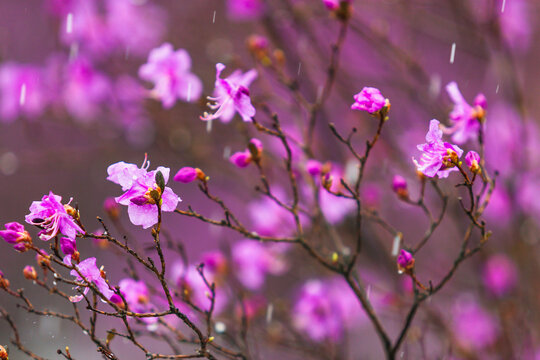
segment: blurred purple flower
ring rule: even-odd
[[[65,237],[60,238],[60,247],[62,252],[66,255],[73,255],[77,250],[76,244],[76,240]]]
[[[494,343],[498,337],[499,329],[496,319],[482,308],[474,299],[460,299],[452,311],[452,318],[453,322],[452,326],[453,334],[460,345],[466,349],[478,351]]]
[[[485,115],[486,100],[484,94],[479,94],[475,100],[475,107],[471,107],[465,100],[458,87],[457,82],[450,82],[446,87],[447,92],[454,104],[454,107],[449,116],[453,124],[451,128],[447,129],[448,133],[452,135],[452,140],[459,144],[463,144],[469,140],[477,138],[482,125],[480,121]]]
[[[202,83],[200,79],[191,72],[191,59],[187,51],[183,49],[174,50],[173,46],[169,43],[165,43],[150,52],[147,63],[143,65],[139,68],[139,77],[154,84],[154,87],[151,92],[151,96],[157,99],[161,100],[164,108],[171,108],[178,98],[179,99],[189,102],[195,102],[200,98],[202,91]]]
[[[128,206],[128,212],[131,222],[135,225],[140,225],[146,229],[156,224],[158,220],[158,209],[154,199],[152,198],[151,191],[162,191],[161,196],[162,203],[161,206],[162,211],[171,212],[175,210],[180,199],[168,186],[161,190],[156,183],[155,177],[159,170],[162,174],[166,184],[168,181],[170,168],[160,167],[153,171],[147,171],[150,164],[146,159],[141,168],[139,168],[134,164],[128,164],[124,162],[120,162],[110,165],[107,170],[108,175],[107,180],[111,181],[117,184],[121,185],[124,194],[116,198],[117,203]]]
[[[88,59],[80,57],[71,62],[67,65],[65,82],[63,90],[63,101],[68,112],[78,120],[85,122],[95,120],[100,113],[102,105],[111,99],[112,90],[110,81],[105,75],[95,69]]]
[[[85,282],[92,282],[103,295],[105,298],[110,299],[115,295],[105,280],[100,269],[96,266],[96,258],[92,257],[81,261],[78,265],[74,265],[78,272],[75,270],[71,270],[70,274],[75,277],[77,281],[82,282],[84,277]],[[83,299],[83,295],[78,295],[70,297],[70,302],[78,302]],[[72,266],[71,256],[66,256],[64,259],[64,263],[69,266]],[[87,295],[89,288],[86,284],[83,294]]]
[[[166,14],[162,9],[149,2],[138,2],[131,0],[116,0],[112,1],[105,1],[106,9],[106,23],[108,35],[115,40],[115,48],[119,48],[127,53],[141,56],[146,54],[154,47],[158,45],[162,37],[166,31]]]
[[[201,119],[206,121],[220,118],[222,122],[227,123],[231,121],[237,111],[244,121],[249,122],[253,116],[255,116],[256,111],[251,102],[249,89],[248,88],[258,75],[256,70],[253,69],[243,74],[239,69],[235,71],[225,79],[221,79],[221,72],[225,69],[225,65],[218,63],[216,66],[216,77],[214,93],[214,97],[207,98],[215,103],[209,105],[210,109],[218,111],[212,114],[205,112]]]
[[[60,233],[71,239],[75,239],[77,233],[84,233],[84,231],[76,222],[72,215],[67,212],[67,208],[73,210],[68,204],[64,205],[61,204],[61,196],[56,195],[51,192],[47,195],[44,195],[41,201],[33,201],[29,209],[30,213],[25,218],[27,223],[38,226],[42,229],[39,233],[39,239],[46,241],[52,239]]]
[[[482,275],[483,281],[486,288],[493,294],[500,297],[505,295],[509,292],[516,286],[518,279],[517,268],[514,262],[507,256],[503,254],[498,254],[490,257],[484,265]]]
[[[439,121],[434,119],[430,121],[430,122],[429,132],[426,135],[426,143],[418,145],[417,149],[422,151],[422,156],[419,164],[413,157],[413,160],[418,170],[428,177],[433,177],[437,174],[439,178],[447,178],[450,172],[459,170],[451,162],[460,158],[463,152],[459,147],[442,141],[442,131],[439,127]]]
[[[39,117],[43,112],[49,101],[44,82],[44,75],[42,70],[36,67],[28,65],[22,65],[10,62],[0,64],[0,122],[11,122],[22,115],[32,118]]]
[[[255,20],[263,14],[264,10],[264,4],[262,0],[227,0],[227,14],[230,19],[238,21],[244,21]]]
[[[244,240],[235,243],[232,249],[232,256],[235,267],[236,278],[247,288],[251,290],[258,290],[263,286],[267,274],[280,275],[284,273],[288,267],[283,257],[283,249],[275,246],[259,243],[252,240]]]
[[[358,94],[354,95],[355,102],[351,105],[351,109],[355,110],[359,110],[368,112],[372,114],[377,112],[381,110],[386,104],[386,99],[377,88],[369,87],[364,87]]]
[[[138,281],[130,278],[126,278],[121,280],[118,284],[120,291],[126,301],[130,311],[138,313],[146,313],[151,312],[153,307],[149,300],[149,291],[144,281]],[[140,319],[147,324],[154,324],[158,322],[158,319],[154,317],[145,317]]]
[[[496,2],[501,11],[504,3],[504,11],[499,12],[499,20],[501,31],[503,37],[511,48],[518,51],[523,52],[530,48],[533,33],[533,29],[531,25],[531,20],[530,16],[534,13],[530,7],[535,3],[530,3],[525,0],[514,0],[510,1],[500,0]]]

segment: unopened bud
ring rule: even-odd
[[[36,256],[36,260],[38,264],[39,265],[44,268],[45,268],[51,265],[50,264],[49,256],[45,251],[41,250],[40,251]]]
[[[398,272],[401,273],[410,273],[414,268],[415,260],[412,254],[407,251],[403,249],[402,248],[397,258],[397,262]]]
[[[36,280],[38,276],[36,269],[32,266],[28,265],[24,267],[23,272],[24,277],[29,280]]]
[[[480,173],[481,169],[479,165],[480,159],[480,155],[474,151],[469,151],[465,157],[465,161],[467,165],[472,173]]]
[[[409,197],[407,185],[407,181],[401,176],[399,175],[395,175],[393,179],[392,186],[393,191],[402,199],[406,200]]]

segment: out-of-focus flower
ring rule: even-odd
[[[198,168],[187,167],[183,167],[178,171],[174,177],[174,181],[185,183],[189,183],[195,180],[196,179],[205,180],[206,176],[202,170]]]
[[[22,115],[32,118],[39,117],[43,112],[48,103],[49,99],[44,83],[44,75],[42,70],[36,67],[28,65],[24,65],[8,62],[0,65],[0,121],[6,122],[10,122]]]
[[[316,160],[311,159],[306,162],[306,163],[305,167],[307,172],[313,177],[318,176],[322,173],[323,168],[323,164],[320,162]]]
[[[497,11],[502,35],[511,49],[523,52],[530,48],[533,32],[530,17],[533,13],[530,8],[534,4],[523,0],[516,0],[510,1],[500,0],[496,2],[499,9],[502,9],[504,5],[504,11]]]
[[[175,210],[180,198],[168,187],[161,189],[156,182],[156,173],[161,172],[163,176],[165,185],[168,181],[170,168],[160,167],[153,171],[148,171],[149,163],[146,159],[141,168],[139,168],[134,164],[128,164],[124,162],[120,162],[110,165],[107,170],[108,175],[107,180],[111,181],[121,186],[124,194],[116,198],[117,203],[128,206],[128,212],[130,220],[134,225],[141,225],[145,229],[155,225],[158,221],[158,210],[156,202],[156,195],[161,202],[161,210],[167,212],[171,212]]]
[[[115,47],[125,51],[130,54],[139,55],[146,55],[149,50],[158,45],[162,37],[166,30],[166,15],[162,9],[149,2],[143,3],[138,3],[132,0],[116,0],[112,1],[105,1],[106,9],[106,23],[108,36],[113,39],[115,43]]]
[[[245,21],[254,20],[258,18],[263,14],[264,10],[264,4],[262,0],[227,0],[227,14],[230,19],[238,21]]]
[[[392,184],[392,188],[395,193],[401,198],[403,199],[407,199],[409,195],[408,192],[408,187],[406,179],[399,175],[395,175],[393,178]]]
[[[251,290],[258,290],[263,286],[267,274],[280,275],[284,273],[288,267],[283,257],[283,249],[273,246],[259,243],[252,240],[243,240],[235,244],[232,249],[232,254],[236,276],[245,287]]]
[[[32,240],[29,234],[25,229],[23,225],[17,222],[12,222],[10,223],[6,223],[5,226],[6,230],[0,230],[0,236],[8,243],[14,245],[14,249],[20,252],[25,252],[32,243]]]
[[[183,49],[174,50],[173,46],[169,43],[164,43],[160,47],[153,49],[150,53],[146,64],[142,65],[139,70],[139,77],[153,83],[154,87],[151,91],[151,96],[160,100],[165,108],[171,108],[178,98],[188,102],[195,102],[200,98],[202,91],[202,83],[200,79],[191,72],[191,59],[187,51]]]
[[[339,8],[340,4],[340,0],[322,0],[323,3],[325,7],[329,10],[335,10]]]
[[[221,79],[221,72],[225,69],[225,65],[218,63],[216,66],[216,77],[214,93],[214,97],[207,98],[215,103],[208,106],[217,112],[212,114],[206,113],[200,118],[203,120],[212,120],[220,118],[222,122],[230,122],[237,111],[243,120],[249,122],[253,116],[255,116],[256,111],[251,102],[249,89],[248,88],[257,76],[257,71],[253,69],[243,74],[239,69],[235,71],[225,79]]]
[[[234,153],[230,158],[229,161],[238,167],[241,168],[247,167],[252,161],[258,161],[262,155],[263,147],[262,142],[255,138],[253,138],[249,141],[248,148],[243,151]]]
[[[78,282],[83,282],[83,276],[86,282],[92,282],[106,299],[110,299],[115,295],[107,283],[101,270],[96,266],[96,257],[88,258],[82,261],[78,264],[74,265],[77,270],[73,270],[69,273],[75,277]],[[78,302],[83,299],[83,295],[70,296],[70,302]],[[69,266],[72,266],[71,256],[66,256],[64,259],[64,263]],[[85,288],[83,294],[87,294],[89,289],[88,285],[82,284]]]
[[[515,263],[510,258],[503,254],[498,254],[490,257],[484,265],[483,270],[482,277],[485,287],[493,294],[497,296],[504,296],[514,288],[518,280],[517,269]]]
[[[341,221],[356,208],[356,204],[353,200],[337,196],[332,193],[347,193],[340,180],[346,175],[340,167],[335,164],[326,166],[331,169],[322,176],[322,186],[331,191],[331,193],[324,190],[320,191],[319,198],[321,209],[326,219],[332,224],[337,224]]]
[[[266,236],[287,236],[294,232],[295,226],[294,218],[291,215],[287,210],[280,206],[273,200],[265,196],[262,199],[251,202],[248,206],[248,212],[254,229],[258,234]],[[272,189],[274,196],[282,201],[287,198],[283,189],[277,186]]]
[[[456,82],[450,82],[446,87],[447,92],[454,104],[454,107],[452,111],[449,115],[453,125],[446,131],[452,135],[452,140],[460,145],[471,139],[475,139],[478,135],[485,117],[485,111],[487,106],[487,102],[483,93],[476,96],[474,108],[468,104],[461,93]]]
[[[443,133],[439,126],[439,121],[434,119],[430,121],[429,131],[426,135],[426,143],[418,145],[417,149],[423,152],[419,163],[413,157],[413,159],[418,171],[429,177],[433,177],[437,174],[439,178],[444,178],[448,177],[449,173],[453,171],[458,171],[454,164],[461,156],[464,151],[457,146],[442,141],[442,137]]]
[[[28,265],[23,268],[23,275],[26,279],[31,280],[36,280],[38,276],[37,273],[37,272],[33,266]]]
[[[75,239],[77,233],[84,233],[84,231],[77,223],[74,218],[75,210],[69,204],[63,205],[61,203],[62,198],[51,191],[48,195],[44,195],[41,201],[34,201],[29,208],[30,212],[25,218],[26,222],[32,225],[36,225],[42,229],[39,233],[39,239],[46,241],[52,239],[60,233],[71,239]]]
[[[293,324],[295,328],[306,333],[313,341],[320,341],[325,340],[336,341],[340,340],[346,327],[350,327],[358,324],[360,319],[361,312],[355,295],[341,279],[314,279],[306,282],[302,287],[292,311]]]
[[[139,281],[129,278],[125,278],[120,281],[119,284],[120,291],[126,301],[130,311],[138,313],[144,313],[151,312],[153,307],[150,302],[148,289],[144,281]],[[140,319],[148,324],[155,324],[159,319],[152,317],[145,317]]]
[[[479,165],[480,161],[480,156],[477,152],[473,151],[469,151],[465,156],[465,160],[466,164],[473,173],[477,173],[481,170]]]
[[[478,351],[494,343],[498,336],[499,328],[495,318],[487,312],[475,301],[471,299],[460,299],[454,307],[452,313],[453,322],[452,327],[453,333],[460,346],[466,349]]]
[[[107,215],[113,219],[118,219],[118,218],[120,214],[120,210],[119,206],[114,197],[107,197],[104,202],[103,204],[103,208]]]
[[[351,109],[365,111],[373,114],[379,111],[386,106],[387,102],[385,98],[377,88],[369,87],[364,87],[358,94],[354,95],[355,102],[351,105]]]
[[[79,121],[87,122],[96,119],[102,110],[102,106],[110,100],[112,92],[111,83],[106,76],[94,68],[90,61],[82,57],[79,57],[69,63],[66,70],[66,76],[63,91],[63,101],[67,111]]]
[[[176,263],[173,267],[172,271],[173,275],[173,279],[180,289],[184,299],[189,302],[191,302],[195,305],[204,310],[209,310],[211,305],[210,290],[199,273],[196,266],[192,265],[186,266],[180,263]],[[216,284],[215,291],[215,297],[214,312],[217,316],[224,310],[228,303],[229,298],[226,291],[221,284]],[[207,272],[206,265],[203,269],[205,277],[210,284],[215,282],[218,278],[219,273],[213,273],[209,268]]]
[[[409,252],[403,249],[401,249],[399,254],[397,258],[397,264],[398,270],[400,273],[407,272],[405,273],[410,272],[414,268],[415,260],[412,254]]]

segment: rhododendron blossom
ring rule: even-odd
[[[71,239],[75,239],[77,233],[84,233],[84,231],[76,221],[73,216],[76,211],[68,204],[64,205],[61,203],[62,197],[54,194],[51,191],[48,195],[44,195],[41,201],[34,201],[30,207],[30,214],[26,215],[25,219],[28,224],[39,226],[42,230],[38,233],[41,240],[47,241],[53,238],[59,234],[62,234]]]
[[[413,158],[414,163],[419,171],[428,177],[433,177],[437,174],[439,178],[447,178],[450,172],[459,170],[455,167],[455,163],[461,156],[464,151],[457,146],[442,141],[443,132],[440,128],[438,120],[433,119],[430,123],[429,131],[426,135],[426,143],[418,145],[417,149],[423,152],[419,163]]]
[[[354,95],[355,102],[351,105],[351,109],[356,110],[360,110],[368,112],[373,114],[381,110],[385,106],[387,102],[385,98],[381,93],[379,89],[371,87],[364,87],[358,94]]]
[[[202,83],[200,79],[191,72],[191,58],[186,50],[182,49],[174,50],[173,46],[169,43],[164,43],[159,47],[152,50],[149,55],[147,63],[141,66],[139,70],[139,77],[154,84],[154,88],[151,91],[151,96],[160,100],[165,108],[171,108],[175,103],[178,98],[188,102],[194,102],[198,100],[202,92]]]
[[[222,122],[227,123],[231,121],[237,111],[244,121],[249,122],[256,112],[254,107],[251,102],[250,96],[250,92],[248,88],[258,75],[256,70],[253,69],[243,74],[239,69],[235,71],[225,79],[221,79],[221,72],[225,69],[225,65],[218,63],[216,66],[216,77],[214,93],[214,97],[208,97],[208,99],[215,103],[207,105],[213,110],[217,110],[212,114],[206,113],[200,118],[206,121],[220,118]]]
[[[454,104],[454,108],[450,114],[450,119],[453,125],[446,131],[452,135],[452,140],[457,143],[461,144],[477,137],[482,125],[482,122],[485,115],[485,111],[487,104],[484,94],[479,94],[475,100],[474,107],[470,106],[465,100],[458,87],[457,82],[451,82],[445,87]]]
[[[153,196],[155,191],[160,198],[162,211],[171,212],[175,210],[180,198],[168,187],[161,189],[156,182],[156,176],[157,172],[161,172],[163,176],[165,185],[168,181],[170,169],[163,167],[158,167],[156,170],[148,171],[150,164],[146,159],[141,168],[134,164],[129,164],[124,162],[120,162],[110,165],[107,170],[108,175],[107,180],[111,181],[121,186],[124,194],[116,198],[117,203],[128,206],[129,218],[134,225],[140,225],[145,229],[155,225],[158,221],[158,209],[155,198]]]
[[[102,271],[96,266],[96,258],[92,257],[82,261],[78,264],[73,266],[78,270],[71,270],[70,274],[75,277],[76,280],[80,282],[85,282],[80,286],[84,286],[83,294],[86,295],[89,290],[87,283],[93,283],[105,298],[110,300],[115,294],[110,288],[103,276]],[[78,295],[70,297],[71,302],[78,302],[83,299],[83,295]],[[72,266],[71,256],[65,256],[64,261],[68,266]]]

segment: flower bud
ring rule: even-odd
[[[8,289],[10,285],[10,284],[9,280],[5,278],[3,273],[4,272],[0,271],[0,288],[3,289]]]
[[[319,161],[310,159],[306,163],[306,170],[310,175],[314,177],[320,175],[322,172],[322,168],[323,166]]]
[[[465,159],[466,164],[469,168],[472,173],[479,173],[481,170],[480,165],[479,167],[480,158],[479,154],[474,151],[469,151],[466,156]]]
[[[24,267],[23,272],[24,277],[29,280],[36,280],[38,276],[37,272],[33,266],[28,265]]]
[[[474,106],[477,106],[485,110],[486,108],[487,110],[487,100],[484,94],[480,93],[475,97],[474,102]]]
[[[407,186],[407,182],[403,177],[399,175],[395,175],[393,179],[392,186],[393,191],[402,199],[407,199],[409,196]]]
[[[5,241],[10,244],[13,244],[14,249],[19,252],[24,252],[28,250],[32,244],[32,240],[28,232],[24,228],[22,224],[15,222],[7,223],[5,225],[6,230],[0,230],[0,237],[4,238]]]
[[[259,139],[253,138],[249,141],[248,145],[248,149],[254,161],[259,161],[262,155],[263,148],[263,144],[262,143]]]
[[[413,255],[407,251],[403,249],[401,249],[399,254],[397,258],[397,262],[398,272],[401,273],[405,273],[403,272],[409,273],[413,270],[415,261]]]
[[[244,151],[242,152],[237,152],[233,154],[230,158],[230,162],[237,166],[237,167],[242,168],[247,167],[250,163],[252,159],[252,154],[248,151]]]
[[[189,183],[197,179],[202,180],[204,180],[205,176],[203,172],[200,169],[191,167],[182,167],[177,173],[174,177],[174,181],[185,183]]]
[[[111,197],[107,197],[109,198],[106,198],[103,204],[103,208],[104,210],[110,218],[114,220],[119,218],[120,213],[120,209],[118,204],[115,199],[115,198]]]
[[[49,266],[50,266],[50,262],[48,254],[43,250],[39,250],[39,252],[36,256],[36,260],[39,266],[40,264],[40,266],[45,268]]]
[[[3,346],[0,345],[0,360],[6,360],[10,359],[8,358],[8,354],[6,350]]]

